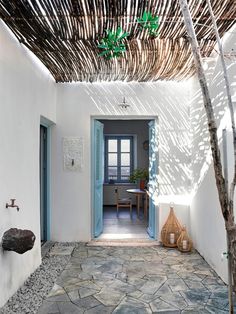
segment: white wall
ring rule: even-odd
[[[159,171],[160,195],[157,201],[161,202],[162,196],[166,194],[166,199],[162,201],[168,204],[175,200],[174,195],[185,195],[189,193],[190,187],[190,154],[189,139],[190,135],[189,118],[189,96],[190,90],[187,82],[160,82],[156,83],[97,83],[57,84],[58,93],[57,108],[57,124],[53,131],[53,180],[52,240],[73,241],[77,240],[84,241],[91,240],[91,223],[92,219],[91,196],[91,117],[95,116],[100,118],[121,117],[130,119],[139,117],[144,118],[158,116],[160,125],[159,151],[160,159]],[[84,137],[84,169],[80,172],[63,171],[62,137]],[[122,101],[124,96],[131,107],[126,110],[120,108],[118,104]],[[163,202],[160,206],[162,209]]]
[[[224,280],[227,281],[227,264],[226,260],[222,261],[221,254],[226,251],[226,242],[223,218],[221,214],[211,158],[208,157],[209,149],[209,140],[206,117],[204,110],[201,94],[196,78],[193,82],[193,88],[194,94],[191,106],[191,126],[193,133],[193,147],[192,164],[193,180],[192,184],[194,189],[193,197],[190,214],[191,228],[194,244],[197,249]],[[211,96],[218,125],[220,136],[222,133],[222,128],[230,129],[230,122],[229,117],[226,111],[227,101],[225,91],[225,86],[221,66],[218,57],[216,65],[212,61],[209,68],[206,72],[208,80]],[[236,65],[235,58],[225,58],[230,79],[231,85],[231,92],[236,95]],[[225,53],[228,54],[232,49],[236,50],[236,37],[235,28],[230,30],[230,36],[229,34],[223,39]],[[232,165],[232,140],[229,140],[229,145],[228,164]],[[233,171],[231,166],[228,174],[232,175]]]
[[[0,135],[0,145],[1,149],[0,160],[0,240],[5,231],[14,227],[32,230],[36,236],[35,244],[33,249],[22,255],[12,252],[5,252],[0,249],[0,308],[35,269],[41,263],[40,232],[39,181],[39,136],[40,114],[55,122],[55,115],[56,93],[54,81],[50,75],[35,59],[24,47],[20,45],[3,23],[0,20]],[[16,198],[16,203],[20,208],[19,212],[12,208],[6,209],[5,204],[10,201],[10,198]]]

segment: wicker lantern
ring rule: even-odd
[[[192,241],[187,232],[186,227],[183,227],[180,235],[178,239],[177,244],[179,251],[184,252],[190,252],[192,248]]]
[[[180,223],[175,215],[173,205],[171,205],[170,208],[170,212],[166,222],[165,223],[162,229],[161,234],[161,239],[164,246],[169,247],[177,247],[177,241],[181,233],[182,228]]]

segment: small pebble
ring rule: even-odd
[[[24,314],[28,313],[32,314],[36,314],[43,301],[51,290],[59,275],[63,271],[70,259],[71,255],[50,255],[50,250],[44,257],[41,264],[35,271],[26,281],[22,287],[16,292],[0,310],[0,314],[13,314],[11,313]],[[66,246],[72,246],[77,247],[79,243],[55,243],[51,250],[54,246],[54,248]]]

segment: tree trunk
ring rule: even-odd
[[[185,23],[193,53],[195,64],[200,85],[202,92],[204,104],[208,122],[208,128],[210,137],[210,141],[212,154],[215,173],[216,183],[222,212],[223,216],[226,221],[228,220],[228,198],[226,186],[225,181],[223,174],[220,152],[218,142],[217,132],[217,128],[212,105],[209,91],[206,79],[202,65],[198,44],[193,25],[191,17],[186,0],[179,0],[180,6],[184,17]]]
[[[234,113],[234,108],[233,106],[227,70],[224,58],[224,54],[223,49],[214,14],[212,8],[210,0],[206,0],[213,25],[213,29],[215,33],[220,55],[221,62],[223,71],[226,89],[226,92],[228,100],[228,107],[230,112],[232,131],[233,137],[234,159],[234,171],[233,178],[232,182],[230,186],[230,191],[228,195],[228,206],[229,216],[228,223],[226,223],[227,238],[228,260],[228,273],[229,295],[229,312],[233,314],[233,306],[232,289],[236,290],[236,253],[235,248],[236,242],[235,244],[236,234],[236,227],[234,221],[234,195],[236,179],[236,135]],[[228,224],[231,227],[227,227]]]
[[[231,267],[232,271],[233,287],[233,288],[236,293],[236,226],[231,220],[231,224],[229,223],[226,224],[226,228],[228,237],[229,245],[229,252],[231,256]]]
[[[211,0],[206,0],[209,10],[213,26],[213,29],[215,33],[218,46],[219,50],[222,67],[224,76],[226,91],[227,96],[228,100],[228,106],[230,113],[232,131],[233,137],[234,159],[234,173],[232,182],[230,186],[229,201],[229,213],[233,218],[234,214],[233,208],[234,209],[233,203],[234,199],[234,195],[236,180],[236,132],[235,127],[234,108],[230,89],[230,85],[226,66],[224,58],[223,48],[214,15],[210,1]]]
[[[188,7],[187,0],[179,0],[187,31],[193,52],[194,60],[200,85],[202,92],[204,104],[208,122],[208,127],[214,167],[216,183],[222,214],[224,218],[227,235],[229,266],[229,312],[233,314],[233,308],[231,283],[233,278],[233,283],[234,291],[236,288],[236,226],[234,222],[233,207],[233,199],[236,180],[236,141],[233,106],[230,93],[229,84],[225,63],[223,62],[224,77],[226,82],[226,87],[229,104],[233,134],[234,153],[235,157],[234,166],[234,176],[233,181],[230,187],[230,193],[228,194],[227,186],[223,175],[221,159],[217,135],[217,129],[210,95],[202,65],[200,51],[197,40],[190,12]],[[222,48],[220,44],[221,53],[223,57]],[[216,36],[219,35],[217,31]],[[212,23],[216,26],[216,24]]]

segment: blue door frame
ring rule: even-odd
[[[93,118],[92,123],[92,138],[91,142],[92,156],[92,169],[91,173],[92,191],[92,237],[98,237],[102,233],[103,227],[103,205],[102,201],[103,197],[103,174],[104,166],[103,162],[104,156],[103,124]],[[149,216],[147,232],[152,239],[157,239],[158,229],[159,224],[157,211],[158,207],[156,203],[156,198],[158,194],[158,169],[159,157],[158,152],[159,140],[158,125],[158,121],[156,118],[149,121]],[[103,121],[106,117],[102,117]],[[97,143],[100,143],[98,148]],[[133,120],[137,120],[134,117]],[[151,119],[147,117],[146,119]]]
[[[92,201],[93,207],[93,237],[98,237],[102,233],[103,229],[103,184],[104,174],[103,176],[104,170],[104,145],[103,124],[95,119],[93,122],[92,153],[92,173],[93,195]]]
[[[45,219],[45,227],[40,230],[44,230],[42,236],[41,234],[41,239],[44,241],[49,241],[51,236],[50,237],[51,231],[51,176],[50,178],[51,169],[51,127],[53,123],[47,119],[41,116],[40,121],[40,128],[41,126],[45,128],[46,134],[46,140],[44,144],[45,145],[44,150],[47,152],[44,156],[46,164],[45,165],[45,175],[44,179],[45,181],[42,188],[43,188],[43,196],[41,201],[41,191],[40,192],[40,203],[43,202],[42,207],[43,212]],[[41,190],[41,186],[40,186],[40,190]],[[41,209],[40,207],[40,211],[41,213]],[[41,208],[41,203],[40,206]],[[40,184],[41,185],[41,181]]]
[[[40,125],[40,221],[41,241],[44,241],[43,242],[47,240],[47,226],[48,222],[47,215],[47,171],[48,173],[47,166],[47,128],[44,126]]]
[[[151,238],[156,239],[157,237],[157,228],[159,225],[158,217],[157,212],[158,208],[156,202],[156,201],[158,194],[158,164],[159,160],[158,149],[159,144],[158,139],[158,123],[157,119],[156,119],[149,122],[149,214],[148,229],[148,233]]]

